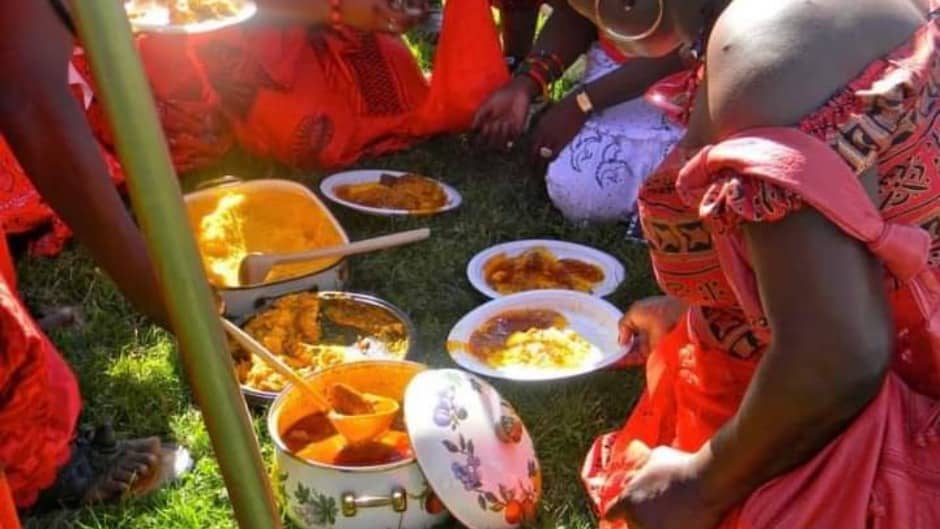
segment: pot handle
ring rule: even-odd
[[[506,444],[517,444],[522,440],[523,432],[523,423],[509,403],[501,399],[496,392],[489,392],[489,395],[482,394],[486,411],[489,415],[489,419],[494,428],[496,437],[502,442]]]
[[[341,512],[346,517],[354,517],[360,509],[384,507],[391,506],[394,512],[402,513],[407,510],[407,500],[408,496],[406,490],[399,487],[392,490],[391,496],[366,496],[358,497],[352,493],[344,493],[341,497]]]

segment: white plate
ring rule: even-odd
[[[591,294],[600,297],[604,297],[614,293],[625,278],[626,274],[624,266],[613,256],[590,247],[557,240],[523,240],[493,246],[479,253],[471,259],[467,267],[467,275],[470,282],[479,292],[493,299],[500,298],[504,296],[491,287],[486,280],[484,270],[486,263],[499,254],[504,253],[511,258],[538,247],[544,248],[560,259],[570,258],[593,264],[601,268],[604,273],[604,279],[595,286]]]
[[[129,14],[133,12],[144,12],[143,16],[129,19],[135,32],[143,32],[173,34],[191,34],[208,32],[217,30],[246,21],[255,15],[257,11],[257,5],[254,0],[241,0],[241,8],[235,15],[225,18],[208,20],[191,24],[179,25],[171,24],[169,20],[169,12],[168,8],[158,5],[151,0],[130,0],[125,3],[125,9]]]
[[[401,176],[408,173],[399,171],[381,170],[358,170],[334,174],[323,180],[320,185],[321,192],[331,201],[364,213],[382,216],[420,216],[445,212],[456,208],[462,203],[462,197],[455,189],[439,181],[433,180],[441,186],[447,196],[447,201],[444,206],[436,210],[418,212],[406,210],[370,207],[341,199],[335,192],[336,188],[345,185],[351,185],[378,182],[382,175]]]
[[[456,324],[448,336],[447,347],[452,359],[463,368],[487,377],[524,381],[555,380],[583,375],[609,366],[617,362],[627,354],[629,347],[620,346],[618,338],[618,325],[622,313],[615,307],[601,298],[578,292],[559,290],[539,290],[510,295],[493,300],[472,311]],[[466,348],[473,333],[490,319],[506,311],[536,309],[552,310],[562,314],[571,328],[594,346],[593,354],[584,364],[573,369],[541,369],[526,367],[510,367],[498,369],[486,365],[471,354]]]

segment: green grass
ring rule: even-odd
[[[80,249],[70,249],[55,259],[24,258],[19,261],[20,286],[28,306],[35,311],[54,306],[79,304],[85,313],[85,326],[57,331],[51,337],[78,373],[84,397],[84,423],[111,419],[122,436],[160,435],[186,445],[196,457],[195,469],[179,483],[144,499],[26,520],[27,529],[228,529],[236,526],[200,414],[187,387],[173,338],[136,315],[109,281]],[[444,348],[445,336],[460,317],[487,300],[471,288],[465,276],[465,264],[477,252],[496,243],[532,237],[556,238],[597,247],[619,257],[628,269],[628,279],[609,300],[620,307],[656,291],[645,249],[625,241],[623,226],[582,227],[566,223],[547,198],[542,180],[525,161],[525,145],[505,156],[477,151],[462,138],[439,138],[406,153],[362,163],[361,167],[411,170],[436,177],[457,187],[465,201],[458,211],[430,218],[404,219],[369,217],[331,206],[353,240],[421,226],[432,228],[432,239],[420,244],[353,258],[350,290],[373,293],[399,306],[413,318],[419,333],[420,349],[414,359],[436,367],[454,367]],[[641,378],[637,371],[604,372],[561,383],[494,383],[515,406],[532,434],[544,472],[545,488],[538,527],[578,529],[597,526],[585,499],[578,475],[584,454],[595,435],[620,426],[639,393]],[[303,175],[235,152],[218,169],[186,178],[184,189],[228,173],[247,178],[288,177],[314,187],[320,175]],[[262,426],[262,413],[255,412],[255,425],[266,461],[272,461],[272,449]],[[427,68],[433,48],[417,34],[410,43]],[[568,78],[557,86],[556,97],[573,82]]]
[[[122,435],[158,434],[181,441],[195,453],[197,466],[182,482],[147,499],[27,520],[28,529],[153,529],[234,528],[230,507],[200,416],[186,387],[172,339],[134,314],[108,280],[79,249],[70,249],[55,260],[24,258],[19,263],[22,290],[29,306],[35,309],[63,304],[81,305],[87,321],[85,327],[54,332],[53,339],[78,372],[83,392],[87,422],[111,418]],[[352,259],[352,290],[376,293],[409,313],[419,329],[421,347],[416,359],[441,368],[453,365],[443,348],[447,332],[461,316],[486,300],[468,284],[463,268],[474,253],[495,243],[530,237],[552,237],[592,245],[617,255],[628,266],[628,280],[611,299],[619,307],[654,290],[644,250],[624,241],[622,226],[580,227],[566,223],[550,205],[540,179],[531,174],[521,155],[504,157],[476,152],[460,138],[435,140],[406,154],[372,161],[368,167],[403,168],[439,177],[459,189],[466,202],[456,212],[425,219],[393,219],[364,216],[338,208],[333,208],[353,239],[426,225],[433,229],[433,238],[425,243]],[[499,383],[495,384],[516,407],[533,435],[546,476],[540,527],[586,528],[594,525],[577,476],[583,455],[595,434],[619,426],[637,396],[639,384],[637,372],[607,372],[563,383]],[[240,158],[229,163],[243,168],[241,174],[269,174],[269,165]],[[268,462],[271,448],[262,432],[260,413],[256,422]],[[296,177],[311,185],[315,177]]]

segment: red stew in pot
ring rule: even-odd
[[[363,467],[384,465],[411,459],[413,454],[408,436],[404,431],[400,421],[387,433],[371,442],[358,445],[349,445],[346,441],[335,429],[325,414],[319,412],[302,418],[282,432],[282,438],[288,451],[295,456],[310,462],[349,467]]]

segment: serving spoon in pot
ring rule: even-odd
[[[348,400],[357,401],[361,404],[367,404],[368,411],[353,410],[350,414],[343,413],[312,384],[257,341],[249,334],[225,318],[221,318],[222,325],[226,332],[250,353],[258,357],[302,391],[319,408],[325,412],[328,419],[337,431],[341,435],[351,444],[361,444],[372,440],[388,432],[400,408],[399,403],[391,398],[370,394],[362,394],[347,386],[338,384],[335,393],[341,393]],[[346,406],[353,409],[358,406]]]
[[[341,257],[365,253],[394,247],[425,240],[430,236],[430,229],[422,228],[363,240],[348,244],[340,245],[304,252],[277,254],[250,253],[244,257],[240,264],[239,271],[239,284],[243,286],[255,285],[264,281],[274,266],[279,265],[311,261],[331,257]]]

